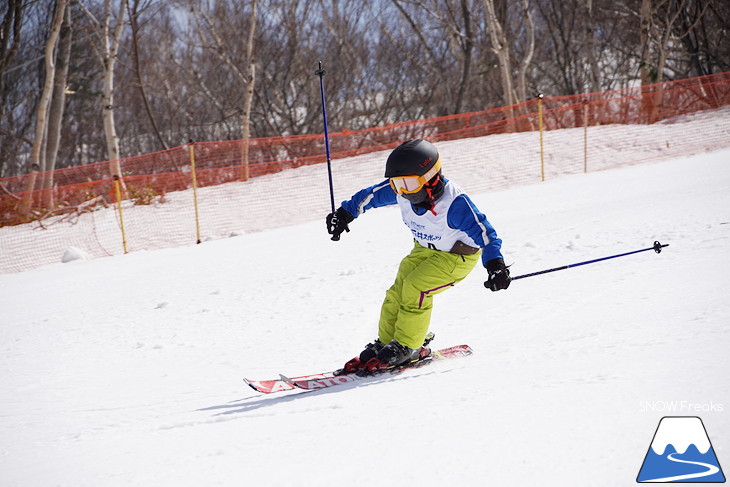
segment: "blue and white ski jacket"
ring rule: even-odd
[[[485,267],[487,262],[493,259],[502,258],[501,243],[494,228],[459,186],[444,177],[444,193],[436,202],[432,212],[412,205],[407,199],[395,193],[387,180],[359,191],[349,200],[342,202],[342,207],[356,218],[368,210],[374,208],[398,204],[405,224],[411,231],[415,240],[423,246],[437,250],[449,252],[457,241],[473,247],[482,249],[482,262]]]

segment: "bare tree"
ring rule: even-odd
[[[321,130],[318,89],[313,81],[313,70],[316,66],[316,61],[323,56],[313,41],[322,42],[321,12],[313,0],[303,0],[299,2],[271,2],[267,9],[261,9],[261,44],[267,46],[267,51],[258,57],[261,68],[261,78],[255,95],[265,115],[261,117],[260,131],[268,135],[289,135],[307,133],[316,133]],[[333,112],[332,121],[336,123],[343,123],[342,117],[336,117]],[[340,61],[341,71],[349,69],[348,63]],[[333,74],[331,63],[328,71]],[[334,77],[329,77],[328,82],[332,81]],[[327,98],[334,99],[331,93]]]
[[[18,141],[18,136],[13,137],[12,128],[9,123],[15,110],[8,106],[12,91],[15,87],[8,80],[8,71],[14,59],[20,50],[24,12],[26,6],[24,0],[10,0],[0,25],[0,134],[4,143],[0,145],[0,177],[4,174],[8,165],[7,160],[13,152],[18,153],[17,146],[24,142],[30,142],[29,139]]]
[[[517,78],[517,99],[520,101],[528,100],[526,76],[535,50],[535,28],[528,0],[522,0],[522,17],[526,23],[527,37],[527,46],[520,60]]]
[[[484,0],[486,11],[486,17],[492,49],[498,59],[504,104],[509,107],[519,101],[527,100],[527,72],[531,62],[534,51],[535,39],[535,28],[528,0],[522,0],[522,8],[519,15],[520,21],[524,22],[527,35],[527,44],[518,63],[518,72],[516,82],[513,78],[512,71],[512,64],[514,56],[512,46],[516,46],[516,37],[509,36],[507,18],[500,19],[496,10],[494,0]],[[511,107],[507,113],[510,118],[514,116]],[[515,83],[518,87],[515,93]]]
[[[112,6],[112,0],[104,0],[102,13],[103,17],[101,23],[89,9],[85,8],[86,13],[97,27],[96,33],[98,40],[97,52],[102,66],[102,115],[107,154],[111,176],[121,176],[119,140],[116,131],[114,112],[114,92],[115,88],[114,83],[115,69],[121,38],[125,24],[124,20],[127,9],[127,0],[119,0],[115,16]],[[117,23],[112,25],[113,21]]]
[[[196,0],[188,0],[186,4],[192,18],[186,33],[187,50],[182,57],[174,56],[175,63],[186,78],[185,82],[195,85],[194,99],[186,100],[189,104],[188,111],[199,110],[195,117],[190,116],[190,122],[198,125],[190,128],[190,133],[199,128],[201,134],[219,133],[228,138],[241,138],[245,130],[250,130],[250,122],[244,123],[246,109],[247,89],[253,89],[255,73],[254,59],[255,33],[257,21],[255,12],[256,2],[249,2],[250,10],[222,1],[209,6]],[[242,36],[240,26],[246,22],[249,27],[249,33]],[[248,107],[249,121],[252,108]],[[240,42],[241,36],[247,41]]]
[[[537,11],[545,25],[543,40],[547,46],[540,54],[545,57],[549,56],[550,62],[542,65],[548,69],[542,70],[545,76],[553,80],[556,90],[566,94],[575,94],[585,92],[586,82],[585,66],[588,62],[584,61],[587,46],[581,46],[587,43],[585,39],[587,35],[584,29],[580,29],[580,25],[590,25],[586,19],[589,1],[579,0],[565,0],[564,2],[544,1],[537,1]]]
[[[68,0],[60,0],[56,2],[56,9],[52,23],[51,31],[46,45],[45,56],[45,81],[37,113],[35,135],[34,142],[29,163],[30,166],[35,166],[42,170],[45,163],[45,156],[44,151],[46,143],[48,111],[53,91],[53,87],[56,65],[55,61],[56,57],[56,48],[62,25]]]
[[[124,18],[127,7],[127,0],[120,0],[116,21],[113,31],[111,27],[112,15],[111,0],[105,0],[103,38],[103,102],[103,111],[104,129],[106,137],[108,157],[110,161],[110,169],[112,176],[121,176],[119,143],[114,122],[114,73],[121,36],[124,28]]]
[[[0,9],[0,176],[111,159],[111,173],[118,174],[118,158],[159,150],[189,140],[234,140],[283,135],[309,134],[322,131],[317,78],[313,74],[318,59],[325,61],[330,129],[337,132],[518,103],[539,89],[552,96],[634,86],[638,78],[645,86],[663,80],[730,70],[730,43],[716,41],[730,36],[730,2],[719,0],[426,0],[346,1],[320,0],[65,0],[73,21],[72,48],[64,83],[65,36],[61,33],[55,49],[54,93],[44,96],[45,66],[43,60],[57,0],[7,0]],[[253,144],[244,144],[237,156],[245,163],[259,156]],[[649,119],[659,96],[655,89],[645,101]],[[42,139],[36,136],[38,112],[47,117]],[[101,102],[102,121],[88,114],[96,112]],[[367,143],[368,134],[347,143]],[[280,157],[274,149],[266,157]],[[66,87],[75,95],[64,97]],[[132,29],[125,30],[126,16]]]
[[[460,48],[463,59],[463,67],[457,95],[454,106],[454,113],[461,113],[464,104],[464,100],[471,77],[472,55],[474,44],[474,32],[473,32],[471,8],[468,4],[467,0],[461,0],[460,5],[464,24],[463,35],[458,29],[455,33],[454,37]]]
[[[251,114],[255,85],[254,39],[256,23],[257,0],[252,0],[249,31],[246,46],[246,70],[245,74],[246,82],[242,121],[242,164],[243,170],[242,179],[246,182],[249,178],[249,142],[251,131]]]
[[[684,4],[680,11],[680,19],[675,25],[675,33],[681,37],[687,56],[687,67],[693,75],[700,76],[730,70],[730,45],[726,42],[717,42],[716,39],[727,38],[730,33],[730,2],[715,0],[693,0]],[[678,68],[675,74],[679,77],[683,76],[687,71]]]
[[[585,12],[584,49],[585,59],[589,67],[589,83],[590,91],[594,93],[600,91],[601,81],[601,77],[599,65],[596,53],[595,24],[593,0],[586,0],[584,4]]]
[[[49,109],[46,146],[45,151],[44,164],[42,168],[44,175],[42,186],[45,190],[44,195],[46,208],[53,208],[54,204],[53,197],[54,170],[56,165],[61,136],[61,129],[66,101],[67,83],[72,41],[71,10],[67,7],[64,14],[64,19],[61,28],[53,82],[52,97]]]
[[[132,38],[132,50],[134,74],[137,82],[136,84],[143,102],[146,114],[154,133],[162,148],[167,149],[170,147],[162,135],[158,125],[156,115],[150,104],[149,97],[147,93],[147,84],[143,81],[142,67],[140,61],[140,18],[145,10],[149,9],[152,4],[149,0],[132,0],[132,4],[128,6],[128,12]]]
[[[445,94],[434,101],[441,107],[439,115],[460,113],[464,106],[472,75],[472,65],[475,42],[474,13],[475,3],[469,0],[461,0],[457,3],[434,0],[407,2],[403,0],[390,0],[416,36],[425,55],[423,61],[431,72],[443,73],[445,78],[453,73],[459,80],[458,84],[448,81],[432,88]],[[445,45],[441,47],[445,39]]]
[[[45,151],[48,127],[48,112],[53,90],[53,83],[55,72],[55,52],[68,0],[58,0],[45,50],[45,80],[39,104],[37,109],[35,135],[30,158],[28,162],[28,167],[26,172],[30,173],[25,186],[25,194],[21,203],[20,212],[22,216],[27,217],[33,204],[33,195],[36,185],[37,173],[45,165]]]
[[[510,46],[505,32],[500,21],[497,16],[494,4],[494,0],[484,0],[487,16],[487,21],[492,49],[497,57],[499,62],[500,79],[502,87],[503,104],[509,106],[515,104],[511,71]]]
[[[17,54],[19,48],[21,36],[21,28],[23,16],[24,4],[23,0],[10,0],[0,26],[0,74],[4,74],[14,56]],[[4,77],[0,76],[0,93],[4,93],[5,85]]]
[[[251,0],[250,6],[248,31],[243,49],[243,60],[240,56],[241,50],[236,42],[232,47],[227,34],[231,32],[232,22],[229,10],[224,6],[219,6],[211,13],[199,8],[194,0],[190,2],[190,9],[196,19],[200,41],[207,51],[215,55],[235,78],[239,86],[244,86],[242,107],[237,108],[241,111],[241,135],[242,139],[241,160],[241,179],[245,181],[249,179],[249,142],[251,135],[251,114],[254,94],[256,70],[254,50],[257,21],[257,10],[258,0]],[[201,84],[213,99],[219,98],[209,91],[206,84],[199,77]],[[221,111],[225,111],[223,104],[219,104]]]
[[[712,0],[702,5],[696,4],[696,0],[642,0],[639,15],[641,26],[641,53],[639,61],[639,72],[642,85],[662,82],[665,78],[669,69],[683,73],[687,71],[686,66],[696,65],[696,53],[692,52],[694,44],[690,39],[702,21],[709,8],[712,4]],[[678,51],[677,46],[681,46],[686,40],[691,48],[689,56],[684,56]],[[668,65],[669,58],[674,53],[672,65]],[[692,10],[692,16],[687,15]],[[703,71],[700,66],[699,71]]]
[[[680,45],[683,40],[692,34],[696,26],[703,17],[709,4],[705,5],[697,14],[693,23],[680,25],[680,21],[693,0],[642,0],[639,14],[641,26],[641,55],[639,61],[639,72],[642,88],[655,83],[661,83],[665,78],[665,73],[669,68],[668,63],[670,52],[676,52],[671,45]],[[662,107],[662,88],[660,84],[649,90],[644,89],[642,99],[642,112],[647,122],[652,123],[660,116],[659,111]],[[672,68],[686,70],[686,68],[681,68],[682,64],[679,57],[673,61]],[[691,60],[683,64],[691,65]]]

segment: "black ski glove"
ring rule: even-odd
[[[486,268],[488,272],[488,280],[484,284],[487,288],[494,292],[503,289],[507,289],[511,282],[510,273],[502,258],[489,260],[486,264]]]
[[[348,224],[354,220],[354,217],[347,211],[344,208],[340,207],[334,212],[327,215],[326,222],[328,233],[332,236],[331,240],[336,241],[340,240],[340,235],[345,231],[350,232]]]

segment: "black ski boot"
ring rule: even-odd
[[[378,338],[373,342],[368,344],[358,357],[354,357],[345,364],[343,368],[335,371],[333,375],[343,375],[351,373],[356,373],[364,375],[368,375],[378,369],[384,369],[393,366],[383,362],[379,356],[380,352],[394,343],[398,346],[404,348],[397,341],[393,340],[390,345],[385,346]],[[434,333],[429,332],[424,339],[423,346],[419,349],[406,349],[412,351],[403,360],[403,362],[398,362],[396,365],[410,361],[422,359],[430,355],[430,349],[428,345],[435,337]],[[410,358],[412,354],[414,357]]]
[[[420,348],[414,349],[402,345],[395,340],[392,340],[389,344],[383,347],[377,354],[377,359],[380,363],[380,368],[390,368],[417,360],[420,358]]]
[[[335,375],[342,375],[358,371],[364,368],[365,364],[376,357],[378,353],[385,345],[377,338],[374,342],[367,344],[358,357],[354,357],[346,363],[342,369],[335,371]]]
[[[359,358],[360,362],[364,364],[373,358],[377,356],[379,352],[383,349],[385,345],[377,338],[375,341],[366,345],[365,349],[360,353]]]
[[[417,349],[412,349],[402,345],[395,340],[381,348],[376,357],[361,365],[357,372],[358,375],[365,376],[381,371],[398,367],[398,366],[410,364],[425,359],[432,353],[428,346],[435,337],[435,334],[429,332],[426,336],[422,346]]]

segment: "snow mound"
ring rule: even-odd
[[[79,260],[90,260],[92,259],[91,255],[82,249],[75,247],[70,247],[63,253],[62,260],[61,258],[62,263],[66,263]]]

